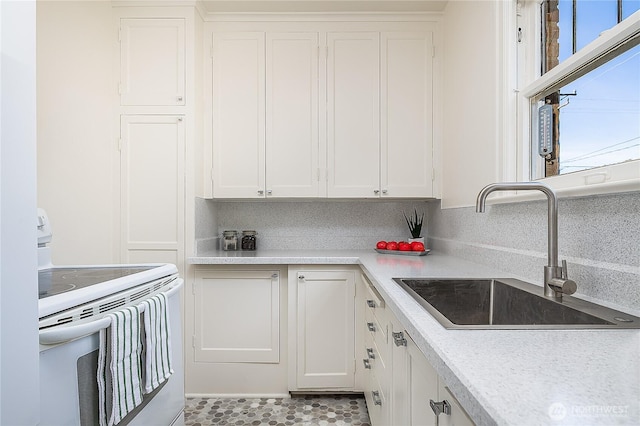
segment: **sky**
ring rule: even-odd
[[[561,96],[560,121],[560,173],[563,174],[608,164],[612,164],[640,158],[640,44],[610,62],[562,88],[559,93],[577,95]],[[617,24],[617,0],[578,0],[576,17],[577,25],[577,51],[598,37],[601,32]],[[572,54],[572,0],[560,0],[560,62]],[[640,9],[640,0],[623,0],[623,19]]]

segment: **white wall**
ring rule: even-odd
[[[0,1],[0,43],[1,47],[0,76],[0,244],[0,425],[33,425],[38,423],[39,390],[38,385],[37,245],[35,220],[36,216],[36,176],[35,11],[35,1]]]
[[[442,152],[443,159],[442,208],[473,205],[478,192],[484,185],[499,180],[499,158],[498,154],[499,140],[499,83],[497,77],[501,68],[498,36],[500,1],[475,0],[471,1],[450,1],[445,9],[444,78],[444,122]]]
[[[76,1],[39,1],[37,5],[37,59],[38,157],[38,204],[47,211],[53,227],[52,257],[55,264],[71,264],[110,263],[115,261],[114,244],[114,217],[115,207],[113,181],[117,144],[112,104],[117,93],[112,72],[113,47],[117,40],[112,19],[111,2],[103,1],[80,2]]]

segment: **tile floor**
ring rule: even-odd
[[[185,426],[225,425],[286,426],[294,425],[313,426],[341,425],[362,426],[370,426],[365,400],[362,396],[328,395],[321,396],[298,396],[290,398],[222,399],[214,398],[187,398],[185,410]]]

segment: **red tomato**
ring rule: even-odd
[[[401,251],[411,251],[411,245],[405,242],[402,242],[398,244],[398,249]]]
[[[379,241],[378,243],[377,241],[376,248],[379,249],[386,249],[387,247],[387,242],[385,241]]]
[[[396,241],[392,241],[387,243],[386,248],[388,250],[398,250],[398,243],[394,242]]]
[[[410,244],[411,246],[411,250],[414,251],[424,251],[425,249],[424,244],[420,242],[416,241],[415,241]]]

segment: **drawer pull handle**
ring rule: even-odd
[[[432,410],[436,416],[439,416],[440,414],[451,415],[451,407],[448,401],[444,400],[440,402],[436,402],[432,400],[430,400],[430,405]]]
[[[375,406],[376,405],[382,405],[382,400],[381,400],[379,391],[372,391],[372,398]]]
[[[399,347],[400,346],[407,346],[407,341],[405,337],[404,336],[403,332],[394,332],[392,333],[395,345]]]
[[[376,328],[374,323],[372,322],[367,322],[367,327],[369,331],[374,332],[376,331]]]
[[[367,355],[369,359],[375,359],[375,356],[373,348],[366,348]]]
[[[370,363],[368,359],[363,359],[364,368],[366,369],[370,369],[372,368]]]
[[[367,306],[371,308],[376,308],[376,304],[375,301],[371,300],[367,300],[366,303],[367,301]]]

